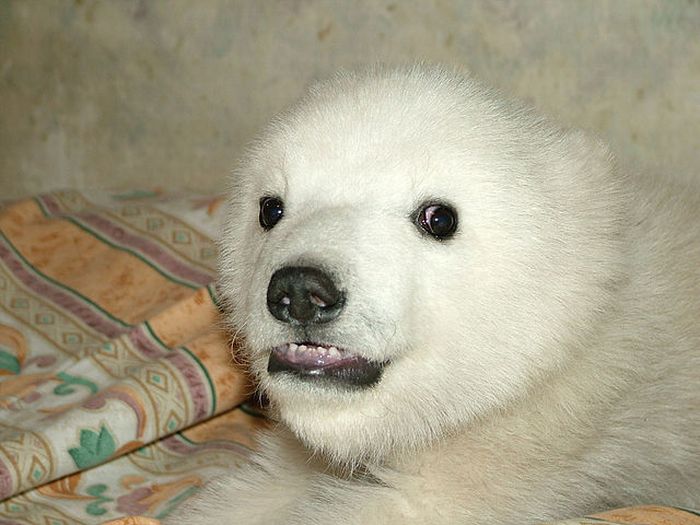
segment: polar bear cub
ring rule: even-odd
[[[562,128],[521,105],[503,99],[468,76],[442,68],[417,66],[340,74],[311,88],[300,101],[273,120],[251,147],[234,174],[228,213],[221,240],[220,286],[230,309],[226,319],[243,340],[243,357],[269,399],[277,426],[263,437],[252,463],[211,484],[170,519],[169,524],[430,524],[507,525],[538,522],[643,502],[700,507],[700,199],[698,191],[671,181],[628,174],[617,167],[605,146],[580,132]]]

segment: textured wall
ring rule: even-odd
[[[606,1],[504,0],[491,2],[427,0],[234,0],[131,0],[117,1],[0,0],[0,192],[16,196],[59,186],[123,188],[138,185],[180,186],[208,190],[219,188],[242,147],[264,120],[294,98],[310,80],[340,67],[377,61],[397,62],[418,58],[466,65],[486,81],[526,99],[567,122],[597,130],[612,143],[620,158],[668,172],[692,173],[700,163],[700,3],[696,0],[612,0]]]

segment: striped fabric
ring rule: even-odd
[[[91,524],[130,514],[161,516],[208,479],[241,463],[251,448],[251,431],[263,421],[237,409],[250,387],[244,374],[232,365],[226,337],[220,327],[214,281],[216,252],[212,240],[218,218],[220,199],[165,196],[158,192],[136,192],[125,195],[102,195],[88,199],[78,192],[60,192],[5,205],[0,212],[0,501],[0,524]]]
[[[182,197],[142,191],[121,195],[91,195],[90,199],[77,192],[58,192],[0,207],[0,525],[25,524],[47,525],[112,523],[116,525],[153,525],[212,476],[232,470],[245,461],[253,445],[252,433],[266,422],[239,406],[251,388],[245,374],[232,364],[226,336],[221,329],[214,281],[216,252],[212,241],[220,214],[220,197]],[[567,521],[560,524],[700,525],[700,516],[688,511],[659,507],[637,507]]]

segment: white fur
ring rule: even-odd
[[[281,425],[263,438],[256,461],[210,486],[168,522],[198,524],[510,524],[573,516],[614,506],[649,503],[700,507],[700,201],[697,190],[620,172],[605,147],[580,132],[563,129],[484,88],[468,77],[438,68],[416,67],[339,75],[312,88],[299,103],[273,121],[250,150],[235,174],[228,217],[221,241],[221,286],[231,308],[230,323],[244,336],[250,366],[270,399]],[[320,326],[312,335],[370,358],[391,361],[378,385],[354,393],[266,374],[270,348],[296,338],[288,325],[275,320],[266,310],[266,289],[274,270],[301,261],[329,268],[347,292],[347,307],[335,321]],[[454,238],[441,242],[421,234],[409,216],[422,201],[446,200],[459,210],[459,229]],[[283,220],[267,233],[258,224],[258,200],[265,195],[279,195],[286,205]]]

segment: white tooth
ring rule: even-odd
[[[289,350],[293,352],[296,352],[298,345],[294,343],[290,343],[288,346]]]
[[[306,352],[307,350],[307,346],[302,344],[303,345],[298,346],[298,350],[301,352]]]
[[[330,347],[328,350],[328,354],[333,357],[339,357],[340,355],[340,353],[336,347]]]

